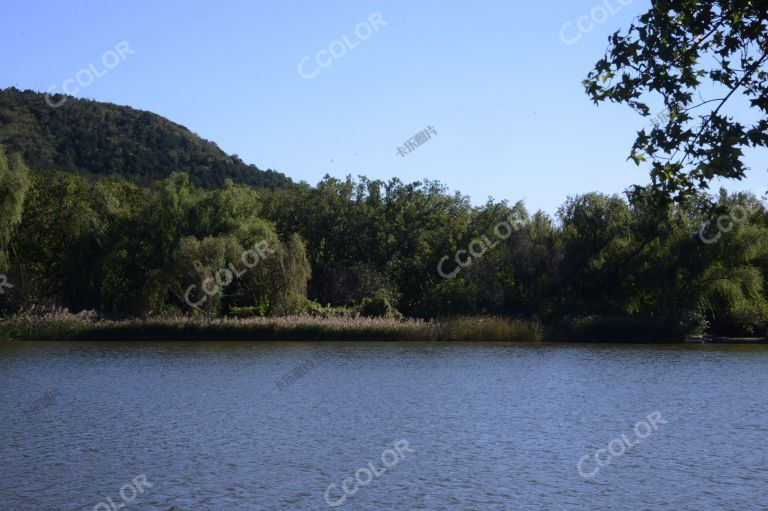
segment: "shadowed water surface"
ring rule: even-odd
[[[337,510],[645,510],[768,510],[768,346],[457,345],[433,344],[318,343],[200,344],[166,343],[32,343],[0,345],[0,509],[91,510],[108,497],[119,504],[121,488],[143,473],[151,485],[123,510],[331,510],[323,495],[332,483],[332,502],[342,497],[341,483],[370,462],[381,470],[381,453],[403,439],[415,451],[353,494]],[[667,422],[603,467],[596,464],[594,453],[622,435],[635,440],[634,426],[655,411]]]

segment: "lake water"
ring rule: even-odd
[[[317,343],[203,344],[165,343],[26,343],[0,346],[0,510],[85,510],[349,510],[768,510],[768,346],[683,346]]]

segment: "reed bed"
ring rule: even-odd
[[[437,321],[426,321],[415,319],[374,318],[360,317],[343,318],[339,317],[324,318],[305,315],[269,318],[209,318],[180,316],[117,320],[99,319],[89,314],[72,314],[65,311],[38,315],[32,314],[21,314],[0,319],[0,340],[116,340],[149,341],[177,340],[190,341],[291,340],[378,341],[542,341],[544,334],[544,328],[537,322],[494,317],[468,317]]]

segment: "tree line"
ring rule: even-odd
[[[425,318],[486,314],[539,319],[552,324],[567,318],[602,317],[671,318],[680,321],[707,321],[715,333],[764,335],[768,326],[768,304],[764,281],[768,268],[768,212],[760,197],[746,193],[701,196],[683,205],[661,204],[640,188],[621,196],[592,193],[569,197],[554,216],[527,210],[524,204],[493,201],[474,207],[469,198],[433,181],[413,182],[325,177],[316,187],[304,184],[278,189],[256,188],[227,181],[220,189],[206,190],[193,185],[183,172],[142,185],[116,177],[94,177],[53,170],[29,170],[19,156],[0,155],[0,271],[13,286],[0,295],[0,304],[5,313],[36,307],[66,307],[72,311],[95,310],[107,316],[201,315],[396,314]],[[249,258],[249,250],[258,245],[264,252]],[[716,217],[708,206],[713,200],[718,206]],[[501,231],[500,221],[514,228]]]

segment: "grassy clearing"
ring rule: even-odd
[[[215,318],[165,317],[124,320],[98,320],[91,317],[60,312],[41,315],[16,315],[0,320],[0,340],[123,340],[146,341],[181,340],[187,341],[290,340],[419,341],[541,341],[544,337],[544,328],[537,322],[491,317],[471,317],[429,322],[415,319],[371,318],[326,318],[307,316],[296,316],[272,318]]]

